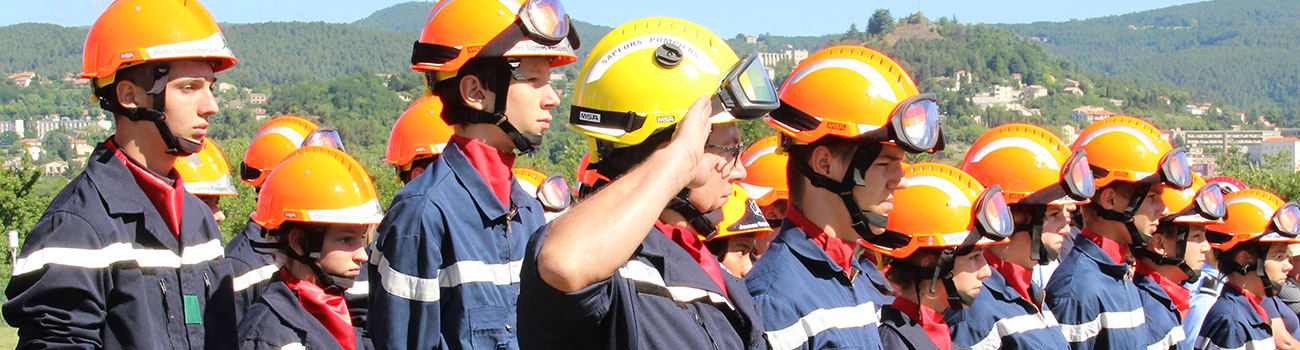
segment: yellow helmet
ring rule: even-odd
[[[615,28],[594,47],[580,72],[570,119],[570,127],[587,136],[594,151],[597,142],[608,143],[617,148],[642,144],[651,134],[678,123],[696,99],[702,96],[725,95],[719,101],[727,111],[716,111],[711,121],[715,123],[733,122],[737,117],[756,118],[754,111],[738,112],[746,103],[757,104],[759,112],[766,107],[775,108],[775,91],[758,61],[748,54],[743,61],[723,39],[707,29],[686,20],[664,17],[652,17],[632,21]],[[729,96],[737,96],[745,101],[729,101]],[[603,156],[596,152],[596,160]],[[730,95],[725,90],[733,88]]]

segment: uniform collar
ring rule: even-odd
[[[459,145],[453,142],[448,144],[443,153],[435,163],[429,166],[434,167],[439,163],[445,164],[470,196],[478,210],[486,217],[497,220],[507,215],[511,209],[508,204],[504,204],[471,162],[467,155],[461,150]],[[530,207],[528,203],[537,201],[527,194],[513,181],[509,181],[510,195],[514,205],[521,209]],[[509,173],[508,167],[505,172]]]
[[[474,169],[485,182],[502,205],[509,205],[510,194],[513,182],[511,169],[516,158],[513,153],[503,152],[479,140],[461,137],[453,134],[450,139],[459,149]]]
[[[1126,263],[1129,252],[1129,247],[1121,244],[1109,238],[1100,235],[1084,227],[1081,231],[1080,236],[1084,237],[1099,247],[1111,260],[1113,264]]]
[[[1026,300],[1033,300],[1031,296],[1030,289],[1032,284],[1033,270],[1014,263],[1006,262],[990,250],[986,249],[984,254],[987,261],[993,271],[998,272],[994,275],[1003,280],[1003,283],[999,284],[1009,290]]]
[[[721,289],[723,296],[727,295],[727,290],[722,270],[717,257],[712,254],[701,239],[695,233],[683,228],[674,226],[666,223],[660,220],[655,222],[655,227],[667,237],[674,242],[696,261],[700,267]]]
[[[665,283],[669,286],[686,286],[726,295],[721,287],[703,269],[695,259],[662,231],[656,225],[643,241],[637,251],[637,255],[643,256],[659,267]],[[712,260],[716,263],[716,259]]]
[[[899,297],[893,301],[892,307],[919,324],[929,337],[932,342],[940,349],[951,349],[951,337],[948,325],[944,319],[944,315],[937,311],[926,307],[922,307],[915,302],[905,298]]]
[[[282,325],[294,330],[296,334],[307,335],[305,340],[310,341],[314,339],[311,335],[324,335],[330,333],[314,316],[306,311],[300,303],[298,295],[294,293],[281,277],[281,273],[276,273],[262,293],[261,299],[265,301],[271,310],[283,321]],[[331,336],[327,339],[338,341]],[[304,341],[305,346],[313,345]]]
[[[1254,309],[1261,319],[1265,321],[1270,320],[1261,304],[1262,300],[1263,299],[1258,296],[1231,283],[1226,283],[1223,291],[1224,295],[1232,296],[1233,294],[1242,296]]]
[[[1152,267],[1140,260],[1136,262],[1136,274],[1146,277],[1142,279],[1135,279],[1135,283],[1140,288],[1144,289],[1167,305],[1171,304],[1176,307],[1179,312],[1180,316],[1186,315],[1189,309],[1189,302],[1190,294],[1189,290],[1175,282],[1162,275]],[[1140,280],[1147,280],[1141,283]]]
[[[1097,264],[1100,271],[1116,279],[1123,278],[1128,275],[1129,271],[1127,263],[1117,263],[1113,256],[1106,252],[1096,243],[1088,238],[1086,234],[1091,232],[1086,230],[1082,230],[1080,235],[1075,238],[1073,249],[1081,253],[1083,257],[1092,260]],[[1112,243],[1119,245],[1112,240]]]
[[[813,244],[832,262],[836,265],[837,271],[850,271],[854,268],[853,259],[853,252],[857,244],[834,237],[828,234],[818,226],[805,217],[800,210],[791,204],[787,210],[785,219],[802,230]]]
[[[160,243],[175,252],[180,252],[181,243],[166,224],[162,215],[153,205],[146,193],[139,185],[123,160],[108,148],[105,143],[99,143],[89,158],[84,173],[99,195],[110,216],[143,215],[143,227]]]
[[[159,212],[173,235],[179,240],[184,210],[184,195],[186,191],[182,180],[174,169],[165,175],[156,172],[141,165],[121,151],[112,137],[104,144],[126,167],[138,186],[142,189],[155,209]]]

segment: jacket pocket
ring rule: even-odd
[[[485,306],[468,309],[471,331],[471,345],[474,350],[509,350],[518,349],[513,332],[513,326],[509,325],[510,316],[505,307],[496,306]]]

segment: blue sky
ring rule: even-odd
[[[867,21],[876,8],[888,8],[895,17],[901,17],[920,10],[932,19],[944,16],[955,16],[961,23],[1022,23],[1038,21],[1063,21],[1129,13],[1193,2],[1185,0],[1088,0],[1084,1],[1032,0],[905,0],[883,1],[841,0],[806,0],[784,1],[760,0],[741,1],[733,0],[564,0],[566,6],[576,19],[603,25],[614,26],[643,16],[658,15],[679,17],[705,25],[724,36],[731,36],[737,33],[758,34],[766,32],[779,35],[817,35],[843,32],[854,22],[864,29]],[[204,3],[219,21],[235,23],[278,21],[304,21],[351,22],[364,17],[375,11],[407,0],[208,0]],[[110,0],[0,0],[0,26],[26,22],[41,22],[72,26],[89,25]]]

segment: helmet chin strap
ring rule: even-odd
[[[1012,204],[1027,206],[1029,215],[1029,222],[1024,224],[1014,224],[1014,232],[1025,231],[1029,233],[1031,239],[1030,252],[1030,259],[1037,262],[1040,265],[1047,265],[1059,257],[1059,252],[1048,247],[1042,243],[1042,232],[1045,220],[1046,205],[1032,204]]]
[[[202,147],[202,143],[189,140],[174,134],[166,123],[165,107],[166,93],[166,84],[169,80],[169,66],[159,63],[154,68],[154,84],[146,93],[153,98],[153,108],[147,107],[126,108],[115,102],[116,98],[110,99],[101,99],[101,107],[106,110],[124,115],[131,121],[152,121],[167,148],[165,152],[171,155],[180,156],[187,156],[198,152]]]
[[[1147,184],[1139,184],[1131,196],[1128,207],[1122,212],[1119,212],[1104,208],[1096,200],[1088,204],[1103,219],[1112,221],[1123,222],[1131,238],[1130,246],[1136,249],[1140,249],[1146,246],[1149,242],[1150,238],[1140,232],[1134,221],[1134,216],[1139,208],[1144,202],[1151,185]]]
[[[705,240],[712,240],[718,233],[717,225],[722,221],[723,215],[721,210],[715,210],[702,213],[693,205],[689,201],[690,189],[683,189],[669,201],[668,208],[677,212],[683,216],[695,231],[698,234],[705,237]]]
[[[1188,276],[1188,279],[1182,282],[1190,283],[1200,279],[1201,271],[1190,268],[1184,259],[1188,245],[1187,238],[1190,233],[1190,225],[1183,223],[1179,223],[1169,222],[1165,224],[1173,224],[1177,234],[1176,237],[1176,255],[1173,257],[1167,257],[1145,249],[1135,249],[1131,250],[1136,255],[1140,257],[1145,257],[1152,260],[1152,262],[1158,265],[1176,266]]]
[[[279,250],[288,257],[309,267],[317,277],[317,285],[323,289],[326,293],[340,295],[353,286],[355,279],[326,272],[319,262],[324,236],[324,231],[316,231],[308,234],[308,246],[306,250],[307,254],[298,254],[287,240],[272,242],[249,241],[250,245],[254,248]]]
[[[1235,272],[1245,275],[1253,271],[1261,280],[1266,296],[1271,297],[1277,295],[1282,290],[1283,286],[1271,280],[1267,275],[1265,268],[1265,264],[1268,246],[1264,244],[1259,244],[1253,252],[1256,256],[1255,262],[1250,265],[1239,265],[1231,259],[1225,259],[1220,261],[1220,268],[1224,275]]]
[[[879,153],[880,149],[880,143],[873,143],[868,146],[862,146],[857,152],[870,152],[862,154],[855,154],[840,182],[833,180],[815,171],[804,162],[795,161],[788,163],[795,165],[798,171],[806,177],[814,187],[825,189],[838,195],[849,213],[853,228],[861,238],[869,242],[873,242],[880,237],[871,230],[871,226],[887,227],[888,220],[887,216],[873,212],[863,211],[853,196],[853,189],[858,186],[866,186],[868,181],[862,176]]]
[[[894,260],[890,263],[891,269],[899,269],[905,273],[915,276],[925,276],[929,274],[930,283],[928,288],[931,295],[937,293],[937,287],[941,279],[947,295],[947,300],[950,308],[954,310],[960,310],[974,303],[974,297],[959,292],[952,277],[952,272],[957,252],[956,248],[947,248],[940,256],[934,268],[929,268],[918,266],[902,260]],[[921,287],[919,278],[916,287],[918,295]]]
[[[525,134],[519,131],[508,119],[505,114],[509,85],[512,80],[523,80],[517,71],[519,63],[517,60],[507,60],[495,69],[505,69],[507,74],[499,74],[494,81],[490,82],[492,90],[496,92],[494,100],[494,112],[490,112],[469,108],[467,122],[472,123],[491,124],[495,125],[503,131],[511,141],[519,154],[531,154],[543,141],[543,134]]]

